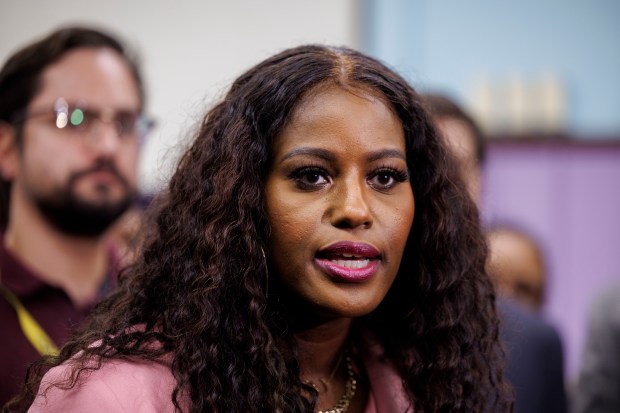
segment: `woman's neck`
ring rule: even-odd
[[[335,363],[346,346],[352,323],[352,319],[343,318],[326,322],[312,328],[297,332],[295,336],[299,351],[300,363],[302,374],[306,373],[319,375],[331,372]]]
[[[347,379],[347,370],[343,352],[347,349],[349,336],[353,319],[343,318],[325,322],[313,327],[296,333],[295,338],[298,345],[301,379],[316,389],[319,395],[318,406],[321,410],[330,408],[337,403],[344,393]]]

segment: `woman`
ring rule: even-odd
[[[154,213],[154,229],[146,240],[141,258],[123,281],[120,290],[101,305],[89,326],[62,349],[60,357],[38,367],[18,404],[28,406],[39,393],[30,411],[172,411],[203,412],[470,412],[511,410],[502,375],[494,292],[484,270],[486,247],[478,225],[477,212],[413,89],[401,77],[369,57],[348,49],[304,45],[284,51],[255,66],[236,80],[222,102],[207,113],[194,143],[182,159],[167,192]]]

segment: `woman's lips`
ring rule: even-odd
[[[367,280],[373,276],[377,271],[380,259],[380,253],[376,248],[368,244],[342,241],[331,245],[319,251],[315,257],[315,261],[320,268],[329,276],[339,281],[348,282],[362,282]]]

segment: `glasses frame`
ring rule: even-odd
[[[83,100],[76,103],[70,103],[63,98],[58,98],[51,109],[44,109],[32,111],[24,110],[16,114],[12,119],[12,124],[20,124],[33,119],[48,117],[54,120],[55,129],[84,134],[84,138],[93,137],[95,131],[102,123],[114,125],[116,134],[120,141],[135,141],[141,145],[156,124],[154,120],[142,112],[135,112],[124,110],[116,110],[109,108],[101,109],[91,109]],[[118,118],[120,113],[135,117],[132,131],[126,132],[124,126]],[[89,129],[82,131],[76,129],[81,127]]]

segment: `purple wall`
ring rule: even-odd
[[[482,214],[485,222],[509,222],[520,226],[537,237],[545,250],[549,277],[549,284],[544,316],[558,328],[564,343],[567,379],[574,379],[578,371],[590,303],[602,289],[620,278],[620,141],[603,143],[579,142],[564,140],[543,141],[531,140],[510,141],[497,139],[491,142],[485,169]]]

